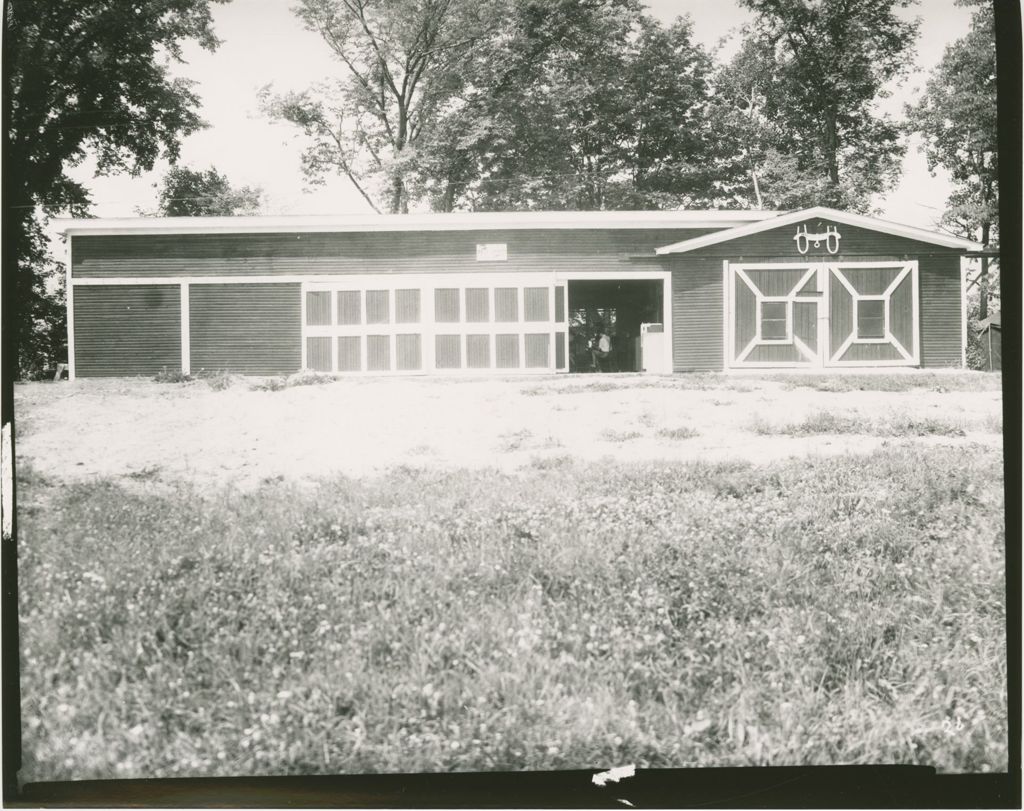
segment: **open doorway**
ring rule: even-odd
[[[616,280],[574,280],[568,282],[569,368],[572,372],[606,371],[621,372],[642,372],[641,323],[661,323],[663,319],[663,282],[659,279],[620,279]],[[610,347],[607,355],[600,351],[598,344],[602,334],[607,335]]]

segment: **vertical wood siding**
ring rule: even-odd
[[[465,291],[465,297],[466,301],[465,305],[467,322],[477,323],[488,322],[490,318],[489,301],[489,292],[487,288],[467,288]]]
[[[396,323],[417,323],[421,320],[420,307],[420,289],[396,289],[395,296]]]
[[[913,320],[913,305],[912,301],[913,289],[913,281],[912,276],[908,275],[893,292],[889,302],[890,330],[894,336],[905,349],[912,352],[914,327]]]
[[[460,321],[459,292],[459,288],[435,288],[435,321],[441,323],[456,323]]]
[[[418,370],[422,369],[421,354],[421,336],[417,334],[397,334],[396,339],[396,368],[403,371]]]
[[[500,334],[495,336],[495,352],[496,368],[519,368],[519,336],[516,334]]]
[[[361,293],[357,290],[343,290],[337,292],[337,323],[340,325],[357,325],[361,323]]]
[[[361,336],[339,336],[337,340],[338,350],[338,372],[357,372],[362,370],[361,345]]]
[[[549,321],[549,301],[548,288],[544,287],[526,287],[523,292],[524,294],[524,320],[530,322],[545,321]]]
[[[555,365],[557,370],[564,370],[566,367],[565,336],[566,338],[566,332],[555,332]]]
[[[331,372],[332,368],[331,351],[331,337],[307,337],[307,367],[312,370],[320,372]]]
[[[539,334],[527,334],[524,336],[525,350],[525,366],[528,368],[545,368],[550,365],[549,354],[550,335],[547,333]]]
[[[460,335],[435,335],[435,369],[456,369],[461,368]]]
[[[306,293],[306,325],[313,326],[330,325],[331,321],[330,292],[326,291],[310,291]]]
[[[518,322],[518,306],[517,302],[518,296],[516,288],[494,288],[495,310],[495,322]]]
[[[390,357],[390,337],[386,335],[366,335],[367,345],[367,371],[389,371],[391,368]]]
[[[954,255],[947,257],[922,257],[919,263],[921,338],[921,365],[927,367],[943,367],[960,366],[962,361],[961,348],[960,265],[959,256]]]
[[[819,304],[815,302],[794,302],[793,307],[793,333],[809,348],[813,350],[817,349],[818,312]]]
[[[467,368],[490,368],[490,336],[470,334],[466,336],[467,356]]]
[[[264,375],[293,373],[301,366],[301,297],[299,284],[191,284],[189,290],[190,363],[193,374],[200,369],[229,371],[234,373]],[[328,345],[327,356],[329,364],[330,353]]]
[[[388,290],[367,290],[365,294],[366,300],[366,320],[367,324],[385,324],[390,322],[389,303],[389,298],[390,294]]]
[[[180,286],[170,285],[76,287],[73,300],[75,331],[75,357],[76,375],[83,377],[111,377],[155,374],[165,368],[175,371],[181,370]]]

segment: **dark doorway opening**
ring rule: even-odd
[[[663,283],[660,279],[643,280],[581,280],[568,282],[569,348],[570,372],[605,371],[634,372],[641,371],[640,338],[642,323],[661,323],[663,318]],[[607,356],[596,350],[602,332],[610,338],[610,350]]]

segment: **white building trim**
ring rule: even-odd
[[[820,206],[770,217],[699,237],[675,243],[656,249],[656,255],[674,254],[687,252],[815,218],[836,222],[940,246],[965,250],[981,250],[982,246],[977,243],[949,235]]]
[[[61,233],[97,235],[166,234],[294,233],[513,230],[645,229],[660,228],[729,228],[777,216],[777,211],[674,210],[670,211],[485,212],[466,212],[376,215],[377,214],[298,216],[211,217],[55,219]]]

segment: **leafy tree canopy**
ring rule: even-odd
[[[721,103],[732,109],[731,119],[752,122],[752,129],[741,135],[738,153],[748,179],[746,195],[771,207],[789,208],[817,204],[865,212],[872,195],[890,189],[897,180],[904,148],[898,124],[875,110],[876,101],[886,96],[885,84],[909,71],[919,21],[902,20],[896,10],[909,7],[915,0],[739,0],[757,16],[743,31],[744,44],[736,58],[716,78]]]
[[[40,219],[61,211],[85,216],[90,201],[86,188],[66,173],[92,153],[100,173],[126,172],[136,174],[151,169],[159,155],[176,160],[181,138],[203,125],[195,110],[200,102],[189,81],[170,77],[170,65],[182,59],[181,42],[192,39],[211,51],[218,44],[211,27],[210,3],[221,0],[12,0],[5,5],[4,29],[4,274],[14,278],[7,290],[20,303],[4,337],[19,350],[18,366],[25,374],[46,361],[47,351],[40,336],[40,323],[45,323],[51,306],[47,299],[46,280],[56,269],[47,257]]]
[[[262,190],[255,187],[233,187],[227,177],[212,167],[204,171],[174,165],[165,175],[158,195],[160,215],[169,217],[188,216],[228,216],[254,214],[259,213],[262,200]]]
[[[990,248],[998,246],[998,154],[997,91],[994,10],[990,3],[965,0],[960,5],[978,6],[972,16],[972,25],[967,35],[950,44],[928,80],[923,96],[916,104],[906,107],[911,127],[922,134],[924,154],[933,173],[939,166],[949,172],[953,185],[943,216],[943,223],[957,232]],[[990,301],[996,297],[997,279],[990,277],[989,259],[983,258],[980,265],[978,319],[987,318]]]

